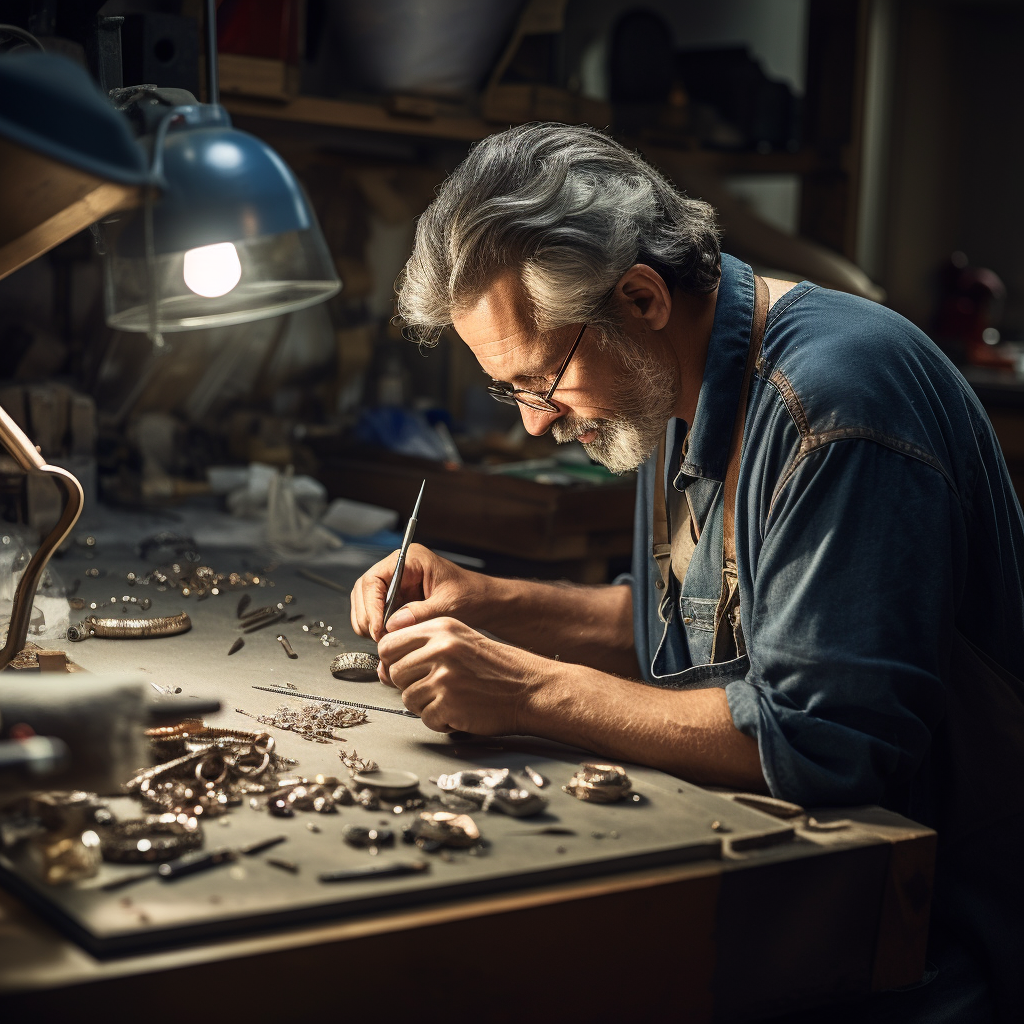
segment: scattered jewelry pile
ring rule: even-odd
[[[145,734],[153,740],[159,756],[173,755],[170,760],[139,772],[124,785],[126,792],[139,797],[150,809],[172,814],[183,824],[200,817],[214,817],[241,803],[244,795],[265,793],[279,787],[277,772],[298,762],[293,759],[283,757],[275,752],[275,740],[267,733],[254,733],[208,726],[199,719],[189,719],[175,726],[147,730]]]

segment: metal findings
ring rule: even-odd
[[[237,637],[233,642],[228,652],[229,656],[234,654],[241,650],[245,642],[242,637]]]
[[[291,646],[287,638],[282,634],[278,634],[276,638],[283,648],[288,657],[293,660],[299,658]]]
[[[444,791],[475,802],[484,810],[497,810],[515,817],[527,817],[541,813],[549,804],[545,797],[518,787],[509,769],[485,769],[480,770],[466,770],[449,775],[441,775],[437,780],[437,786]]]
[[[481,841],[481,833],[474,820],[469,815],[440,811],[438,812],[422,812],[414,822],[404,832],[405,841],[415,844],[428,852],[441,846],[457,848],[465,848],[473,846]]]
[[[174,859],[189,851],[199,849],[203,841],[203,832],[195,818],[189,818],[183,823],[173,814],[167,813],[113,823],[100,830],[102,856],[105,861],[117,863],[149,863]]]
[[[563,788],[563,790],[581,800],[599,803],[608,803],[620,800],[631,792],[631,781],[622,767],[617,765],[586,763],[577,771]]]
[[[368,828],[364,826],[349,824],[343,828],[343,838],[345,842],[354,847],[368,850],[375,854],[379,847],[394,845],[394,831],[384,828]]]
[[[335,678],[351,681],[372,681],[378,678],[377,672],[380,660],[376,655],[359,652],[350,652],[337,655],[331,663],[330,670]]]
[[[360,757],[354,749],[350,753],[343,749],[339,751],[339,756],[342,762],[351,772],[358,773],[376,772],[379,769],[377,763],[367,758]]]
[[[333,625],[328,624],[322,620],[315,620],[310,623],[302,626],[302,631],[316,636],[324,647],[340,646],[341,642],[333,634]]]
[[[542,775],[534,769],[529,766],[524,766],[523,772],[536,787],[543,788],[548,784],[548,780]]]

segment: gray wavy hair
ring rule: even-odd
[[[398,312],[409,338],[430,347],[458,314],[471,308],[498,275],[511,269],[518,272],[539,331],[587,321],[607,334],[616,334],[611,310],[602,303],[623,273],[635,263],[645,263],[660,273],[671,290],[704,295],[714,290],[720,278],[719,235],[712,206],[682,194],[640,157],[595,128],[538,122],[496,133],[477,144],[441,187],[437,197],[418,221],[413,252],[397,282]]]

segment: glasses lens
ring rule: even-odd
[[[532,392],[522,391],[517,393],[516,398],[519,403],[532,409],[543,412],[557,412],[559,408],[542,396]]]
[[[535,410],[545,412],[558,412],[557,407],[543,396],[534,392],[522,389],[516,389],[510,384],[503,382],[497,382],[487,386],[488,393],[497,401],[511,405],[520,404]]]

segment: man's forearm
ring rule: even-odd
[[[596,667],[620,675],[636,678],[640,675],[634,648],[631,592],[629,586],[582,586],[522,580],[492,578],[487,581],[486,596],[474,610],[468,610],[463,620],[475,628],[484,630],[507,642],[548,657],[558,656],[561,661]]]
[[[735,729],[724,690],[716,688],[690,691],[672,691],[629,681],[574,664],[543,672],[548,677],[537,684],[531,698],[523,704],[517,730],[600,752],[602,756],[646,765],[704,784],[767,792],[756,741]]]

